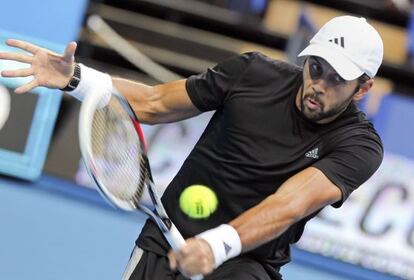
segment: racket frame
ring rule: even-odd
[[[141,211],[148,215],[158,226],[174,251],[178,251],[186,242],[176,227],[169,218],[158,194],[156,193],[148,158],[146,154],[147,147],[142,129],[134,112],[127,100],[114,86],[111,93],[104,93],[97,91],[91,91],[85,98],[82,104],[79,117],[79,141],[82,158],[88,172],[95,182],[101,195],[112,205],[126,211]],[[128,114],[133,123],[138,137],[139,137],[142,151],[142,160],[144,161],[146,173],[144,191],[147,191],[153,205],[153,209],[139,203],[134,203],[119,199],[111,193],[99,179],[98,169],[94,160],[91,143],[92,138],[91,134],[94,114],[97,108],[106,106],[106,104],[99,104],[110,100],[112,95],[115,97]],[[191,276],[191,280],[199,280],[204,278],[201,275]]]
[[[109,101],[111,97],[109,92],[107,97],[98,92],[92,92],[87,95],[81,107],[79,119],[79,139],[82,158],[89,173],[95,182],[101,195],[112,205],[126,211],[143,211],[155,221],[163,232],[171,230],[172,224],[164,208],[160,198],[155,190],[148,158],[146,154],[147,147],[142,129],[134,112],[124,97],[113,86],[112,93],[112,97],[115,97],[119,103],[127,113],[133,123],[141,144],[142,155],[141,156],[145,166],[145,172],[146,172],[143,191],[147,191],[153,204],[154,210],[137,202],[128,201],[122,200],[113,195],[105,186],[103,182],[99,179],[98,169],[94,160],[91,143],[92,139],[92,129],[93,119],[96,108],[106,106],[106,104],[99,104],[102,102]]]

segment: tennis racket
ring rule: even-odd
[[[81,152],[86,168],[96,183],[101,194],[115,207],[128,211],[140,211],[148,215],[158,226],[174,251],[178,251],[186,242],[168,216],[155,189],[148,158],[146,153],[147,149],[145,138],[139,122],[130,105],[117,89],[113,87],[112,92],[104,93],[96,91],[88,94],[82,104],[79,119],[79,136]],[[143,198],[149,196],[150,203],[143,204]],[[200,275],[190,279],[203,279]]]

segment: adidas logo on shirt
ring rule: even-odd
[[[319,158],[318,152],[318,148],[314,148],[316,149],[312,149],[312,150],[307,152],[305,155],[305,157],[317,159]]]

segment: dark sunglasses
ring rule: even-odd
[[[308,64],[309,72],[311,79],[315,81],[318,80],[323,79],[326,83],[328,87],[336,88],[345,86],[351,82],[344,79],[326,62],[316,57],[311,56],[308,60]]]

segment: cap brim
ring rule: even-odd
[[[348,58],[344,54],[334,46],[327,46],[320,44],[311,44],[303,50],[297,57],[306,56],[315,56],[320,57],[327,61],[342,78],[346,80],[352,80],[356,79],[365,73],[354,63]]]

